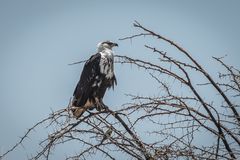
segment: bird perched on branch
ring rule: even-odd
[[[114,60],[112,48],[117,46],[119,45],[110,41],[103,41],[105,42],[100,42],[97,46],[97,52],[96,54],[91,56],[89,60],[87,60],[85,64],[78,83],[73,94],[72,109],[73,115],[78,118],[79,117],[88,109],[92,109],[96,107],[96,109],[100,111],[100,110],[104,108],[103,98],[107,88],[114,88],[114,85],[118,84],[117,83],[116,78],[114,72]]]

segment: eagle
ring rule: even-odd
[[[105,106],[103,102],[103,98],[105,93],[107,89],[112,87],[114,90],[114,85],[117,85],[117,81],[114,72],[114,59],[113,52],[112,48],[118,46],[118,44],[110,41],[104,41],[97,44],[97,53],[91,56],[86,62],[84,66],[81,74],[80,79],[73,93],[72,108],[73,115],[78,118],[87,110],[89,109],[91,110],[95,108],[99,111],[103,110]]]

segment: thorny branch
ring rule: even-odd
[[[160,35],[153,32],[154,31],[149,30],[141,25],[141,24],[136,21],[135,20],[134,27],[139,28],[145,31],[151,35],[163,40],[174,46],[176,48],[182,53],[190,59],[196,66],[201,72],[210,82],[212,86],[216,88],[216,89],[219,93],[224,99],[225,101],[233,112],[233,113],[240,126],[240,116],[236,109],[229,99],[219,86],[216,83],[213,79],[203,68],[187,51],[178,45],[174,42]]]
[[[149,45],[144,46],[152,53],[158,56],[158,62],[144,59],[140,57],[135,58],[122,55],[115,55],[115,62],[126,65],[130,64],[144,70],[144,73],[156,82],[153,87],[159,87],[160,94],[142,96],[136,95],[128,95],[133,101],[121,106],[119,110],[114,110],[113,107],[107,107],[102,111],[88,111],[83,116],[76,120],[72,115],[70,111],[69,106],[65,109],[54,112],[46,118],[36,124],[26,132],[24,136],[15,145],[0,156],[0,159],[3,159],[16,150],[33,131],[39,128],[43,125],[46,129],[54,128],[47,137],[43,138],[39,145],[39,151],[29,159],[39,159],[41,158],[50,159],[55,149],[60,145],[64,145],[68,143],[77,142],[79,146],[73,155],[69,154],[65,159],[91,159],[91,156],[101,155],[108,159],[123,159],[118,157],[118,153],[123,154],[130,159],[162,160],[179,158],[192,159],[236,159],[240,158],[240,123],[238,98],[240,94],[240,71],[237,69],[224,63],[223,58],[212,57],[227,71],[225,73],[219,72],[218,76],[210,75],[198,62],[190,53],[173,41],[156,33],[148,29],[135,21],[134,27],[140,29],[140,33],[120,39],[125,40],[145,37],[148,36],[155,37],[157,41],[162,40],[166,42],[178,50],[175,51],[183,54],[188,60],[179,59],[179,53],[171,54],[161,50],[157,47]],[[207,87],[219,97],[211,99],[202,94],[202,87]],[[102,141],[103,137],[111,127],[112,133],[106,140]],[[193,77],[197,74],[200,79],[201,75],[207,82],[200,82]],[[204,136],[208,140],[204,141],[199,140]],[[72,64],[82,63],[86,61],[81,61]]]

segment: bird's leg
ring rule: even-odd
[[[102,97],[99,101],[102,107],[102,109],[106,109],[107,107],[103,102]]]
[[[98,99],[100,98],[95,98],[96,108],[99,112],[100,111],[106,108],[105,106],[107,106],[103,103],[102,98]]]
[[[81,116],[89,107],[90,105],[91,107],[91,103],[88,99],[84,106],[76,106],[76,99],[74,99],[70,105],[71,105],[71,110],[74,117],[78,119],[80,116],[81,118]]]
[[[74,117],[78,118],[87,110],[85,108],[81,107],[72,106],[71,110],[73,114]]]
[[[77,100],[76,98],[75,100],[75,96],[70,102],[69,107],[73,115],[73,116],[77,118],[81,116],[83,112],[84,112],[82,108],[76,106]]]
[[[88,107],[88,110],[92,110],[96,107],[93,105],[92,105]]]
[[[98,111],[101,111],[101,105],[98,98],[96,96],[95,100],[96,108]]]

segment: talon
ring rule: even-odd
[[[102,102],[98,102],[97,104],[96,102],[96,109],[99,111],[105,110],[106,107],[105,106]]]
[[[102,109],[102,107],[100,103],[98,102],[97,101],[96,106],[97,111],[101,111]]]
[[[84,113],[85,109],[84,108],[76,107],[72,107],[71,110],[74,117],[78,118]]]
[[[104,109],[104,111],[107,107],[103,102],[101,98],[99,103],[101,104],[102,109]]]
[[[92,110],[96,107],[92,106],[87,109]]]
[[[101,105],[99,100],[96,96],[95,99],[95,104],[97,111],[101,111]]]

